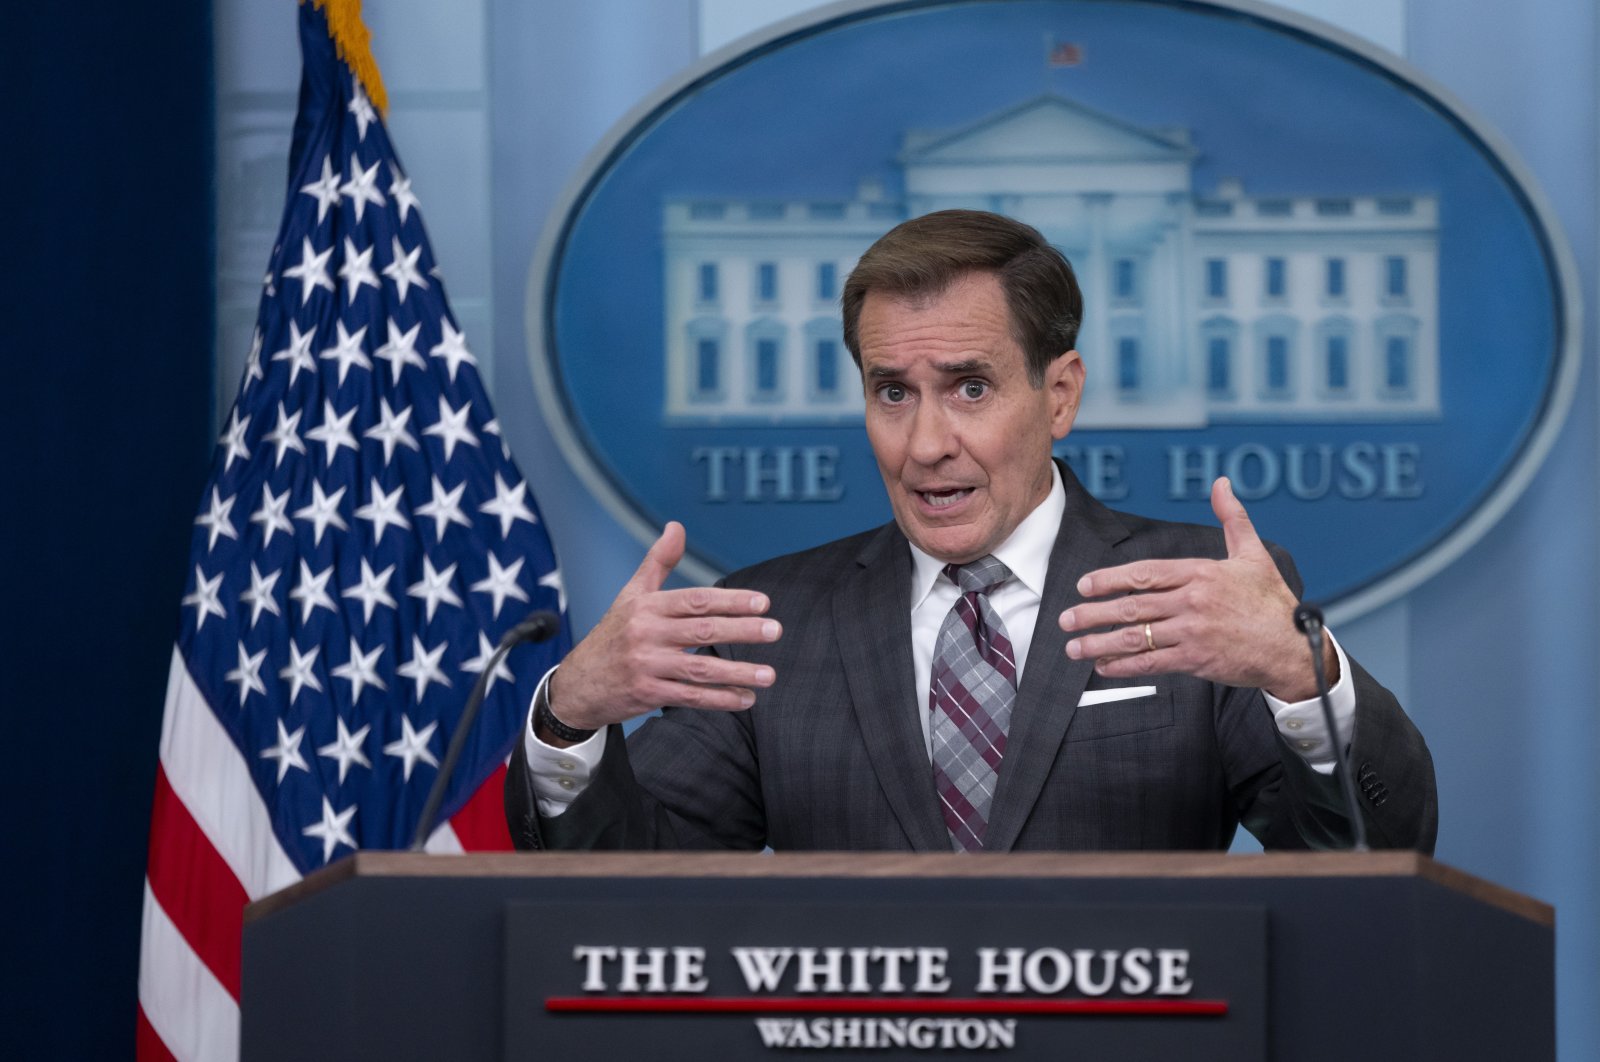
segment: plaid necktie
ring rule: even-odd
[[[1016,692],[1017,678],[1013,647],[987,595],[1010,577],[1010,569],[990,555],[964,566],[946,565],[944,572],[963,592],[941,626],[932,663],[929,705],[934,779],[954,849],[981,851]]]

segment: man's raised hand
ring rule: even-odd
[[[1069,633],[1110,628],[1071,639],[1066,646],[1068,657],[1093,660],[1100,675],[1120,678],[1162,673],[1184,673],[1232,686],[1262,688],[1288,703],[1309,698],[1317,692],[1308,652],[1292,621],[1296,600],[1225,477],[1212,484],[1211,504],[1224,532],[1228,556],[1223,560],[1193,558],[1140,561],[1087,573],[1077,585],[1084,598],[1111,598],[1079,605],[1062,613],[1059,626]],[[1331,685],[1337,678],[1336,655],[1328,644],[1325,659]]]
[[[702,587],[662,591],[663,583],[685,553],[685,531],[681,524],[670,521],[596,627],[569,653],[553,677],[548,691],[551,713],[569,726],[591,730],[639,716],[668,704],[716,710],[742,710],[754,704],[757,689],[769,687],[776,677],[772,668],[688,651],[709,645],[773,643],[782,635],[780,623],[763,616],[770,604],[765,595],[745,590]]]

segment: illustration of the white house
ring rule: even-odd
[[[1142,129],[1049,94],[951,131],[906,131],[898,159],[905,194],[892,200],[870,179],[848,200],[669,199],[664,205],[665,416],[670,422],[823,423],[861,418],[859,377],[843,344],[837,297],[845,277],[867,245],[902,219],[953,206],[998,211],[1034,225],[1072,261],[1086,299],[1079,344],[1090,380],[1077,426],[1092,428],[1192,428],[1218,422],[1435,418],[1439,413],[1437,321],[1437,198],[1423,194],[1249,196],[1239,180],[1223,180],[1209,195],[1196,194],[1191,173],[1198,154],[1186,130]]]

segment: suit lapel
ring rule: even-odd
[[[919,718],[920,696],[915,689],[908,600],[911,577],[910,547],[892,523],[875,536],[857,558],[857,568],[845,576],[833,599],[834,627],[857,719],[880,786],[914,850],[949,851],[950,844],[941,815]]]
[[[1085,572],[1117,563],[1111,548],[1128,535],[1113,513],[1093,499],[1064,465],[1059,463],[1066,492],[1066,506],[1054,545],[1025,669],[1011,721],[1004,760],[1001,765],[985,841],[986,850],[1005,851],[1012,847],[1039,797],[1082,694],[1092,676],[1092,662],[1066,658],[1064,649],[1067,637],[1057,622],[1062,611],[1083,600],[1076,590],[1076,583]]]

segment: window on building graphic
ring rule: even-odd
[[[782,219],[786,212],[786,204],[781,202],[774,202],[758,201],[749,204],[748,213],[750,218],[754,220],[773,220]]]
[[[755,390],[758,396],[770,396],[777,394],[779,383],[779,362],[780,348],[777,339],[759,339],[756,344],[755,357]]]
[[[1287,286],[1287,267],[1286,260],[1281,257],[1269,257],[1265,259],[1264,280],[1264,293],[1266,297],[1276,299],[1285,297]]]
[[[718,298],[719,277],[718,266],[714,263],[703,263],[699,265],[698,276],[698,297],[701,302],[715,302]]]
[[[714,338],[701,338],[696,342],[694,371],[695,389],[701,395],[714,394],[720,390],[720,341]]]
[[[770,262],[764,262],[757,265],[756,278],[756,294],[759,301],[766,302],[776,301],[777,296],[777,264]]]
[[[838,393],[840,380],[839,367],[839,345],[834,339],[818,339],[814,345],[814,387],[819,396],[832,396]]]
[[[1345,260],[1341,258],[1328,258],[1326,262],[1325,279],[1325,292],[1327,296],[1334,298],[1343,298],[1346,294]]]
[[[1407,259],[1402,256],[1387,256],[1385,260],[1385,294],[1392,298],[1404,298],[1408,293]]]
[[[1141,368],[1139,343],[1137,339],[1132,337],[1122,337],[1117,342],[1117,376],[1119,391],[1132,392],[1139,390],[1141,383]]]
[[[1232,360],[1231,343],[1228,337],[1215,335],[1208,338],[1206,345],[1206,359],[1207,389],[1211,394],[1219,396],[1230,394],[1232,390]]]
[[[1384,378],[1386,391],[1397,393],[1405,393],[1410,391],[1412,386],[1412,362],[1410,341],[1407,336],[1391,335],[1385,339],[1384,350]]]
[[[1353,203],[1349,198],[1318,199],[1315,205],[1316,213],[1321,216],[1350,216],[1353,211]]]
[[[1113,298],[1125,301],[1137,299],[1137,262],[1131,258],[1122,257],[1114,260],[1113,267]]]
[[[1271,335],[1266,338],[1264,353],[1264,381],[1266,395],[1273,397],[1282,397],[1288,394],[1290,383],[1290,351],[1288,337],[1281,335]]]
[[[1293,209],[1293,204],[1291,200],[1283,199],[1265,199],[1256,201],[1256,212],[1258,216],[1267,217],[1283,217],[1292,215]]]
[[[1346,393],[1350,386],[1349,341],[1347,336],[1340,334],[1326,336],[1325,347],[1325,382],[1326,390],[1331,393]]]
[[[1208,299],[1227,299],[1227,263],[1225,259],[1211,258],[1205,260],[1205,294]]]
[[[837,268],[835,263],[829,262],[818,263],[816,274],[816,296],[819,301],[832,301],[838,297],[837,280]]]

